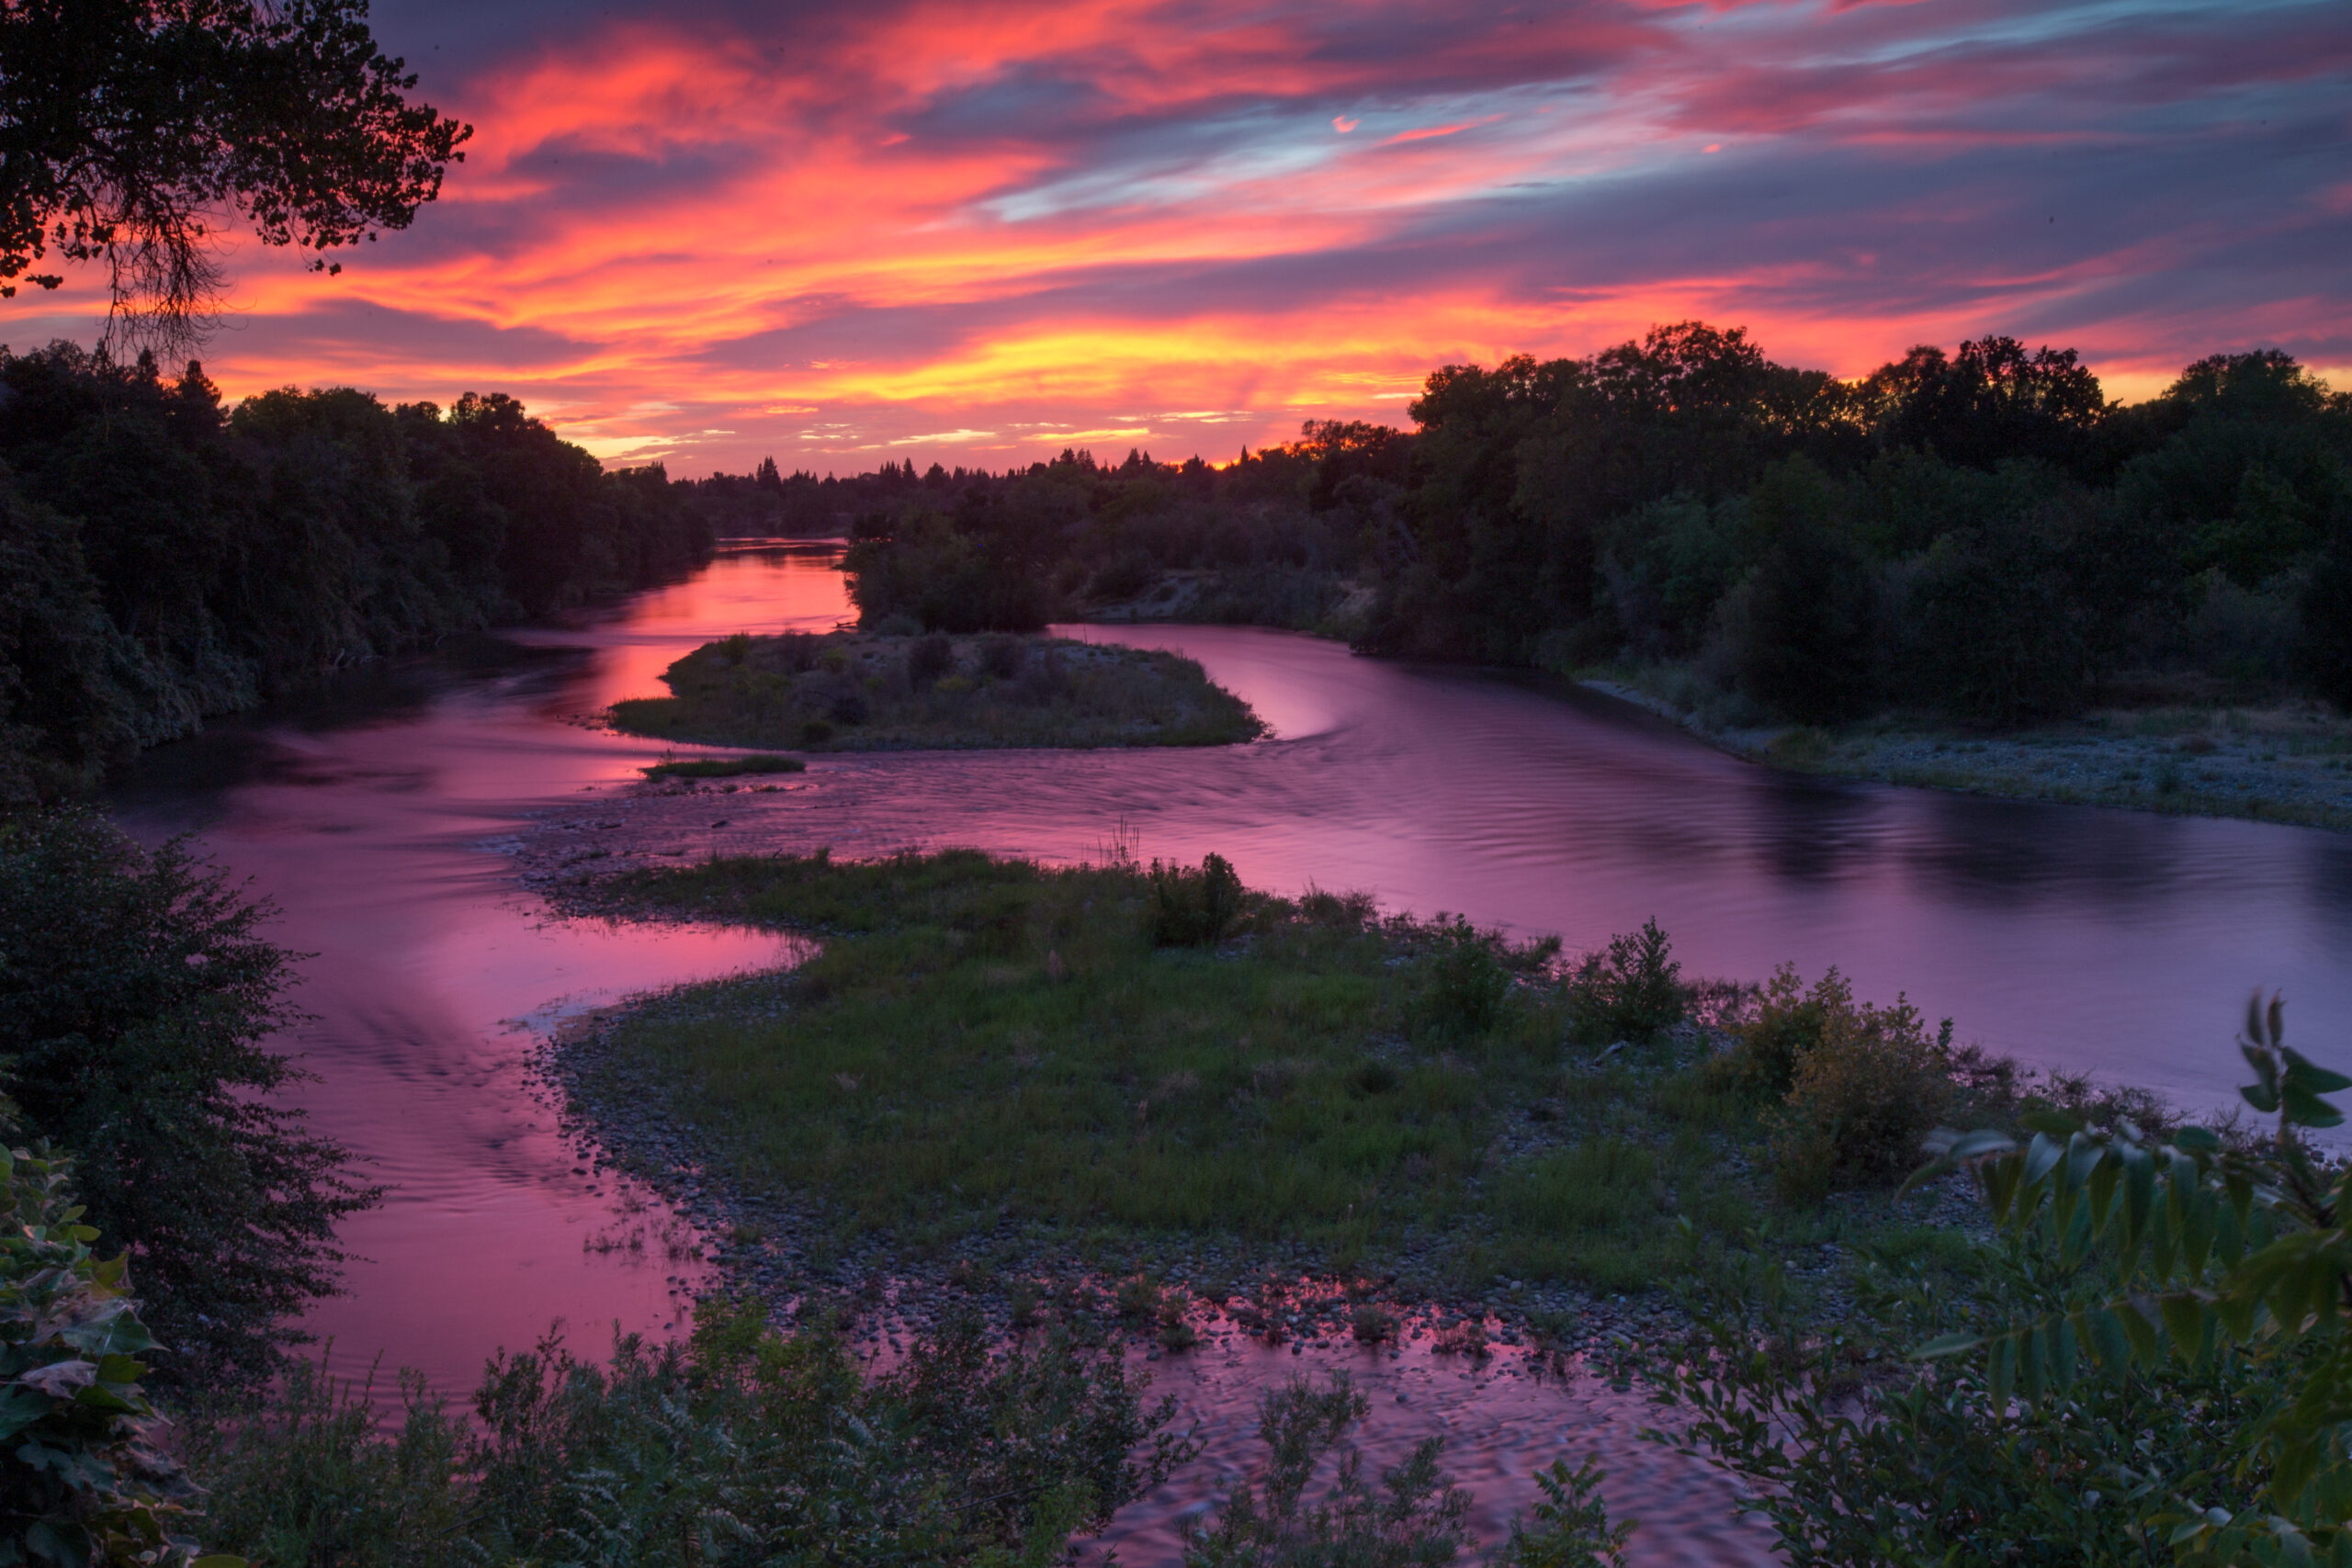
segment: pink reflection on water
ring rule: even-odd
[[[1200,1457],[1119,1515],[1102,1537],[1087,1544],[1080,1562],[1102,1565],[1113,1551],[1126,1568],[1177,1568],[1183,1520],[1206,1517],[1242,1483],[1260,1481],[1266,1453],[1258,1433],[1260,1395],[1289,1378],[1304,1376],[1318,1386],[1341,1371],[1369,1397],[1370,1413],[1350,1434],[1369,1479],[1407,1459],[1415,1446],[1433,1435],[1446,1439],[1442,1467],[1475,1498],[1468,1522],[1476,1540],[1490,1544],[1507,1538],[1512,1519],[1541,1498],[1532,1474],[1564,1459],[1573,1470],[1590,1458],[1608,1472],[1600,1489],[1612,1520],[1639,1520],[1628,1554],[1634,1563],[1743,1568],[1774,1562],[1772,1531],[1758,1517],[1736,1512],[1736,1485],[1725,1472],[1640,1437],[1660,1416],[1637,1392],[1618,1393],[1592,1377],[1544,1374],[1534,1358],[1507,1351],[1482,1361],[1435,1354],[1425,1338],[1389,1352],[1320,1344],[1273,1348],[1238,1335],[1159,1364],[1152,1396],[1173,1395],[1180,1410],[1173,1429],[1193,1431],[1205,1444]],[[1309,1498],[1329,1483],[1337,1453],[1324,1464]]]
[[[642,675],[765,608],[766,624],[829,625],[846,610],[840,575],[805,551],[756,561],[730,553],[693,583],[638,600],[626,618],[526,635],[527,644],[586,650],[569,665],[442,683],[382,710],[266,723],[160,753],[121,809],[126,827],[149,841],[193,827],[205,849],[280,906],[274,939],[306,953],[296,1002],[313,1016],[287,1040],[317,1077],[294,1094],[319,1130],[344,1141],[390,1190],[384,1204],[345,1224],[348,1294],[320,1305],[308,1326],[332,1339],[338,1370],[414,1365],[445,1392],[469,1392],[492,1349],[525,1345],[561,1320],[576,1349],[601,1354],[614,1327],[660,1334],[681,1323],[684,1296],[707,1278],[697,1237],[655,1196],[601,1176],[563,1135],[526,1062],[541,1032],[558,1021],[646,990],[787,962],[796,945],[775,935],[719,928],[628,927],[556,920],[514,885],[502,843],[557,806],[594,799],[618,820],[626,807],[608,793],[666,748],[562,721],[649,683]],[[175,781],[233,749],[233,778],[222,788]]]

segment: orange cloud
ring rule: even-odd
[[[1063,6],[884,0],[762,24],[710,3],[611,23],[541,0],[517,0],[470,35],[443,12],[428,95],[480,127],[472,155],[418,221],[322,279],[248,242],[225,252],[238,293],[208,362],[232,395],[289,382],[353,382],[398,399],[512,389],[612,461],[660,457],[688,472],[778,459],[859,467],[876,449],[1026,458],[1071,442],[1261,444],[1313,413],[1396,419],[1430,367],[1516,352],[1581,353],[1690,315],[1748,325],[1775,357],[1857,375],[1916,343],[1997,331],[2081,346],[2115,386],[2147,387],[2204,350],[2276,340],[2322,364],[2352,364],[2352,302],[2339,265],[2352,220],[2337,157],[2352,51],[2321,5],[2167,6],[2143,20],[2106,4],[1794,6],[1604,0],[1536,9],[1372,0],[1283,9],[1246,0],[1077,0]],[[8,337],[86,334],[96,295],[80,276],[64,295],[9,302]]]

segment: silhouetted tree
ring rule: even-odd
[[[113,338],[181,347],[196,335],[219,283],[207,239],[224,211],[239,212],[266,243],[312,250],[312,270],[340,270],[322,254],[408,224],[419,206],[432,199],[471,129],[405,98],[416,78],[379,51],[366,25],[367,0],[10,0],[0,7],[0,296],[13,295],[19,280],[54,289],[62,276],[29,270],[52,248],[71,262],[104,262],[110,276]]]

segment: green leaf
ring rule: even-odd
[[[2087,1337],[2103,1368],[2111,1372],[2122,1370],[2130,1365],[2133,1359],[2132,1344],[2115,1310],[2102,1307],[2086,1313]]]
[[[1915,1358],[1922,1359],[1938,1359],[1973,1350],[1985,1343],[1982,1335],[1956,1331],[1939,1337],[1917,1348],[1913,1352]]]
[[[2060,1317],[2048,1324],[2045,1329],[2048,1337],[2050,1368],[2053,1383],[2062,1392],[2071,1387],[2075,1379],[2077,1368],[2077,1332],[2075,1323],[2069,1318]]]
[[[2065,1152],[2064,1146],[2046,1134],[2037,1133],[2027,1149],[2022,1180],[2029,1186],[2039,1184],[2059,1163]]]
[[[2156,1305],[2171,1339],[2174,1355],[2185,1363],[2195,1359],[2203,1337],[2204,1316],[2199,1302],[2184,1292],[2175,1292],[2160,1297]]]
[[[2281,1100],[2288,1121],[2296,1125],[2316,1128],[2333,1127],[2341,1124],[2345,1119],[2343,1113],[2300,1085],[2290,1081],[2281,1090]]]
[[[2313,1064],[2291,1048],[2280,1046],[2280,1054],[2287,1064],[2285,1081],[2291,1085],[2298,1084],[2306,1090],[2316,1093],[2333,1093],[2352,1088],[2352,1078]]]
[[[2011,1334],[1998,1337],[1992,1343],[1987,1371],[1990,1399],[1996,1411],[2009,1403],[2016,1373],[2017,1337]]]

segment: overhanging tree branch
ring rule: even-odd
[[[309,250],[311,271],[340,271],[326,254],[404,226],[433,198],[472,129],[408,98],[417,78],[379,50],[366,25],[367,0],[0,0],[0,297],[13,297],[23,283],[53,290],[63,275],[33,269],[47,256],[107,266],[109,281],[108,346],[181,351],[205,335],[223,284],[211,240],[220,224],[241,217],[266,244]]]

